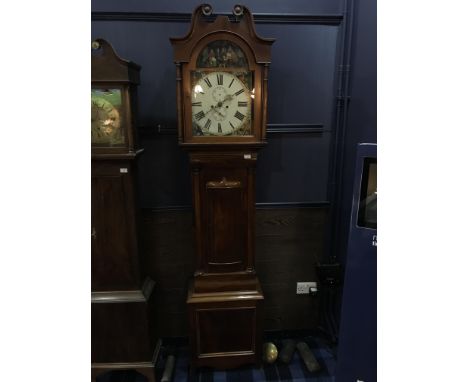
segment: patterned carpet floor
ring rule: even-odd
[[[309,336],[311,337],[296,339],[307,343],[321,367],[320,371],[313,373],[309,372],[305,366],[303,361],[297,351],[294,354],[293,358],[289,364],[283,364],[278,360],[273,364],[268,364],[264,363],[261,368],[249,367],[245,367],[232,370],[223,371],[206,368],[200,368],[194,375],[189,375],[189,355],[187,346],[180,346],[175,348],[176,361],[174,371],[172,378],[172,382],[275,382],[279,381],[298,382],[333,382],[334,380],[336,359],[333,348],[332,350],[322,338]],[[108,373],[98,378],[98,382],[144,382],[145,378],[134,372],[114,372]],[[156,368],[156,374],[158,382],[161,378],[163,373],[166,359],[163,348],[162,356],[158,361]],[[270,340],[281,350],[281,340]]]

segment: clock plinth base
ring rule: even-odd
[[[97,382],[97,378],[104,373],[111,371],[124,370],[134,370],[140,374],[146,377],[148,382],[157,382],[156,375],[156,366],[155,362],[151,361],[152,362],[141,362],[119,363],[93,363],[91,366],[91,382]],[[156,354],[159,350],[159,346],[155,351]]]
[[[235,290],[219,292],[195,292],[193,280],[190,284],[187,299],[190,329],[191,367],[197,367],[206,366],[221,369],[235,368],[247,364],[260,364],[262,347],[261,347],[263,331],[261,326],[263,315],[263,294],[257,278],[255,276],[255,287],[250,290]]]
[[[118,291],[106,291],[92,292],[91,301],[91,318],[92,322],[91,329],[91,381],[96,382],[97,377],[106,372],[116,370],[134,370],[143,375],[151,382],[156,382],[155,373],[155,367],[161,346],[161,340],[157,340],[154,330],[154,323],[156,310],[154,287],[154,282],[148,278],[141,289]]]

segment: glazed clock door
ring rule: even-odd
[[[249,48],[243,42],[228,34],[217,37],[211,36],[195,50],[191,61],[184,71],[184,77],[188,79],[184,88],[185,96],[185,103],[184,107],[186,111],[184,120],[185,134],[188,142],[210,142],[214,143],[241,142],[247,143],[260,140],[261,108],[261,85],[260,76],[256,75],[259,69]]]
[[[192,134],[196,136],[240,136],[252,134],[252,112],[254,87],[253,86],[253,74],[249,69],[247,59],[242,49],[234,42],[222,39],[209,42],[198,55],[195,70],[191,71],[192,129]]]

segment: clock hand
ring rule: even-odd
[[[230,101],[234,98],[233,95],[229,95],[230,94],[226,95],[226,96],[223,101],[219,102],[218,103],[218,107],[220,107],[225,103],[223,102]]]
[[[221,108],[224,104],[227,101],[231,101],[233,99],[233,95],[226,95],[226,97],[222,100],[224,101],[219,101],[215,106],[211,106],[214,107],[215,109],[217,108]]]
[[[211,112],[214,111],[214,106],[212,105],[210,109],[205,113],[203,114],[205,115],[209,115],[207,114]]]
[[[235,97],[233,95],[229,94],[225,97],[225,101],[224,99],[223,104],[226,100],[230,100],[229,101],[233,99]]]
[[[221,116],[224,118],[226,117],[226,114],[221,113],[218,109],[218,108],[213,109],[216,111],[214,112],[216,112]]]
[[[223,102],[218,102],[217,105],[213,106],[211,106],[214,111],[223,117],[226,117],[226,114],[221,113],[220,110],[224,110],[222,108],[224,100]]]

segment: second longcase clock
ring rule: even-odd
[[[235,5],[231,19],[224,14],[213,18],[211,5],[200,5],[194,12],[190,30],[185,37],[171,39],[177,71],[177,89],[179,142],[189,153],[191,170],[196,242],[196,269],[189,285],[187,300],[189,316],[192,366],[235,367],[245,363],[258,363],[260,358],[262,333],[262,304],[264,297],[255,270],[254,242],[255,188],[255,169],[258,150],[265,144],[267,88],[271,46],[274,40],[261,38],[256,34],[252,15],[246,7]]]
[[[91,65],[92,84],[91,93],[91,199],[92,203],[91,224],[92,245],[91,254],[92,265],[91,272],[91,373],[92,381],[98,381],[100,375],[108,371],[133,369],[146,376],[149,382],[156,381],[155,365],[159,352],[160,344],[154,332],[155,306],[154,281],[149,277],[143,266],[138,247],[138,216],[136,184],[137,160],[143,150],[137,150],[135,120],[137,86],[139,82],[140,67],[132,62],[124,60],[117,55],[110,43],[102,39],[95,39],[92,44]]]

